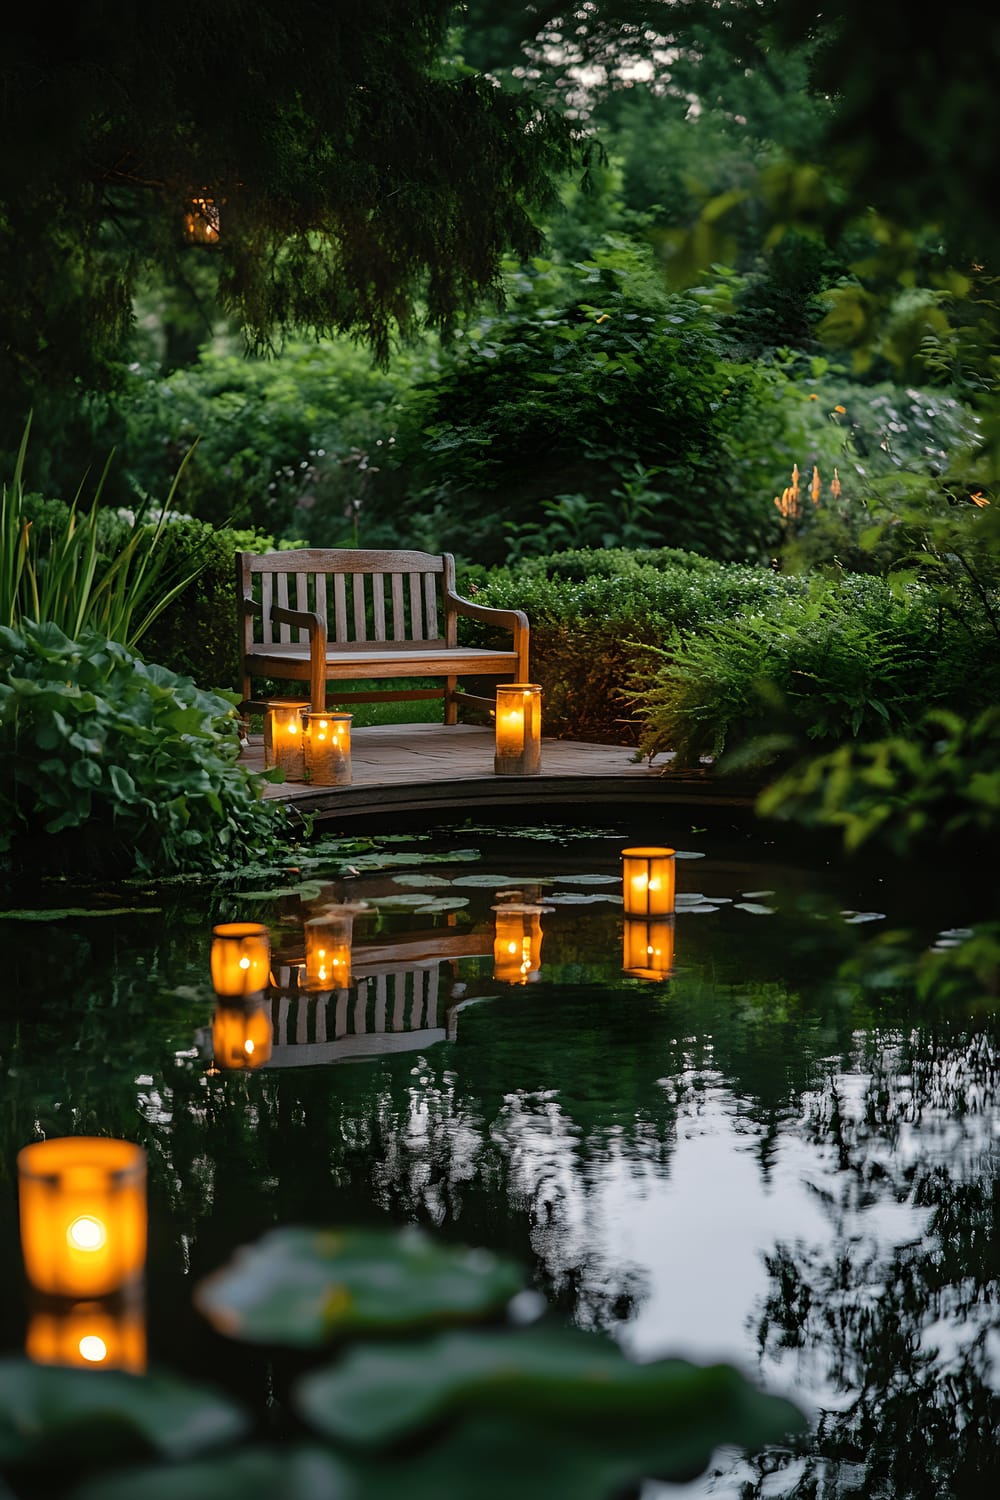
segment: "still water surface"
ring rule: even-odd
[[[192,1284],[275,1223],[421,1223],[449,1241],[488,1246],[517,1257],[544,1298],[582,1326],[609,1329],[638,1360],[673,1354],[736,1363],[766,1389],[795,1398],[815,1419],[807,1443],[751,1460],[722,1451],[708,1474],[686,1486],[648,1486],[649,1496],[988,1495],[998,1476],[1000,1122],[995,1011],[929,1005],[874,973],[872,961],[844,972],[859,946],[905,926],[918,946],[948,949],[989,898],[956,878],[880,871],[790,852],[732,825],[695,830],[686,822],[515,831],[472,822],[426,835],[382,837],[338,860],[221,892],[111,892],[88,899],[93,913],[44,922],[12,913],[24,894],[7,891],[0,1061],[4,1073],[0,1339],[8,1350],[25,1342],[13,1159],[20,1146],[46,1135],[101,1132],[141,1142],[150,1161],[149,1345],[151,1361],[203,1378],[212,1370],[260,1403],[267,1401],[266,1363],[213,1334],[191,1309]],[[209,940],[214,921],[266,921],[282,993],[270,1002],[271,1054],[263,1066],[231,1072],[213,1062]],[[619,853],[637,838],[677,847],[677,902],[670,976],[644,979],[627,974]],[[346,995],[301,994],[304,924],[333,903],[353,905],[352,986]],[[514,983],[496,950],[500,907],[532,907],[536,945],[523,944]]]

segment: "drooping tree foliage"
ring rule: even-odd
[[[141,270],[150,263],[175,269],[194,241],[216,258],[222,302],[241,323],[251,346],[263,347],[288,328],[359,335],[384,359],[394,330],[408,331],[421,319],[440,327],[497,283],[499,256],[511,246],[526,254],[538,241],[531,213],[575,155],[572,127],[466,67],[444,63],[450,6],[447,0],[342,0],[326,6],[307,0],[152,0],[139,7],[122,0],[81,0],[54,24],[43,7],[20,7],[8,20],[0,66],[0,119],[4,140],[0,171],[0,381],[8,391],[34,392],[53,382],[98,385],[132,315],[132,293]]]

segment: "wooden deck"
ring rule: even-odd
[[[543,738],[540,774],[522,777],[495,775],[493,729],[466,725],[406,724],[354,729],[352,736],[352,785],[344,787],[317,787],[298,783],[270,784],[264,793],[320,820],[426,810],[438,813],[479,807],[530,807],[536,809],[582,803],[631,806],[693,803],[751,807],[754,797],[753,788],[714,781],[707,771],[673,772],[666,758],[650,767],[645,761],[635,762],[633,748]],[[263,746],[260,736],[252,736],[242,762],[252,769],[263,769]]]

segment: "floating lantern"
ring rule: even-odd
[[[540,771],[541,701],[541,687],[534,684],[514,684],[498,685],[496,692],[494,769],[496,774],[519,775],[536,774]]]
[[[302,700],[268,700],[264,715],[264,739],[265,767],[275,766],[283,770],[287,782],[301,782],[305,780],[305,741],[303,717],[309,708]]]
[[[674,918],[670,917],[650,921],[639,918],[627,918],[624,924],[623,947],[623,968],[625,973],[634,977],[652,980],[664,980],[673,973],[675,934]]]
[[[213,987],[219,997],[230,999],[240,999],[263,992],[268,987],[270,972],[270,942],[268,930],[262,923],[223,923],[214,927],[211,951],[211,974]]]
[[[35,1288],[45,1294],[76,1299],[103,1297],[134,1283],[142,1274],[147,1249],[146,1154],[139,1146],[124,1141],[83,1136],[58,1138],[29,1145],[17,1154],[21,1239],[26,1275]]]
[[[305,967],[302,988],[309,992],[318,992],[349,988],[350,983],[354,918],[357,906],[340,905],[330,907],[323,913],[305,922]]]
[[[260,997],[237,1004],[221,1004],[216,1007],[212,1027],[212,1044],[214,1064],[217,1069],[229,1071],[250,1070],[264,1066],[272,1056],[273,1030],[269,1004]]]
[[[24,1349],[29,1359],[40,1364],[107,1370],[112,1369],[138,1374],[145,1373],[147,1359],[145,1315],[141,1297],[136,1296],[97,1302],[77,1302],[64,1305],[52,1304],[30,1310]]]
[[[307,715],[305,733],[305,764],[307,778],[311,784],[331,786],[352,784],[350,734],[353,715],[349,713],[312,712]]]
[[[653,917],[670,915],[674,912],[675,898],[675,853],[673,849],[658,847],[635,847],[622,850],[623,870],[623,903],[626,917]]]
[[[517,903],[505,903],[492,908],[495,914],[494,959],[494,977],[497,981],[515,984],[525,984],[538,980],[541,967],[540,953],[542,940],[541,917],[544,907]]]

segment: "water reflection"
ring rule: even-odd
[[[618,838],[561,849],[499,839],[488,859],[410,865],[393,845],[394,864],[216,913],[260,917],[272,934],[268,988],[260,1007],[272,1026],[269,1066],[206,1074],[191,1037],[213,1019],[201,913],[180,913],[151,948],[141,920],[81,934],[78,958],[61,937],[20,930],[17,1005],[0,1022],[8,1089],[7,1143],[57,1129],[67,1110],[110,1131],[140,1116],[158,1233],[150,1274],[160,1315],[150,1343],[196,1374],[201,1350],[188,1308],[191,1283],[273,1223],[421,1222],[449,1238],[515,1252],[552,1303],[582,1324],[610,1328],[638,1358],[672,1353],[736,1359],[772,1390],[792,1393],[817,1415],[804,1449],[751,1462],[719,1455],[719,1474],[666,1494],[928,1497],[980,1493],[995,1469],[998,1260],[998,1028],[993,1014],[970,1017],[953,998],[935,1008],[898,984],[845,985],[839,971],[874,922],[856,925],[857,914],[912,920],[914,909],[856,881],[753,864],[740,852],[677,860],[676,914],[667,934],[642,933],[646,947],[671,948],[668,985],[630,974]],[[306,922],[344,901],[368,903],[352,924],[349,982],[311,991],[304,982]],[[529,960],[530,984],[497,975],[496,916],[513,892],[536,894],[545,953]],[[960,908],[930,912],[927,939],[973,915]],[[5,1311],[8,1345],[21,1336]]]

